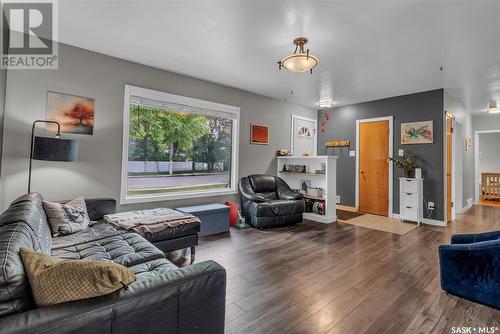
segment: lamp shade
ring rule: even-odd
[[[33,159],[37,160],[56,161],[73,161],[77,160],[78,150],[78,142],[74,140],[46,137],[41,137],[35,136],[34,142],[33,155]]]

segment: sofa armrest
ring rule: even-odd
[[[467,244],[471,243],[487,241],[499,239],[500,237],[500,231],[492,231],[494,232],[489,232],[474,234],[457,234],[452,236],[451,241],[452,244]]]
[[[279,194],[279,198],[283,200],[299,200],[304,198],[303,194],[296,192],[292,190],[288,189],[289,190],[285,190],[280,193]]]
[[[56,305],[24,312],[0,319],[0,333],[146,333],[167,332],[183,334],[190,333],[224,333],[226,276],[225,269],[211,260],[167,272],[150,279],[138,280],[125,289],[106,296]]]

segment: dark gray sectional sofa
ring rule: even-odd
[[[17,198],[0,217],[0,333],[180,333],[224,333],[226,274],[225,269],[211,260],[182,268],[178,268],[167,260],[159,249],[135,233],[116,229],[108,224],[99,221],[87,229],[68,236],[53,238],[42,205],[42,196],[35,192]],[[127,288],[106,296],[56,305],[38,309],[33,300],[28,280],[18,252],[21,246],[64,259],[108,260],[127,266],[136,274],[136,281]],[[90,219],[97,222],[107,211],[107,201],[87,200],[87,205]]]

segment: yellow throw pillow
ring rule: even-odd
[[[133,272],[124,266],[112,262],[79,260],[61,260],[42,253],[38,253],[25,248],[20,248],[20,253],[31,287],[36,304],[41,307],[72,301],[90,298],[105,295],[111,293],[120,289],[135,281],[135,276]]]

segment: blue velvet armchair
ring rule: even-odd
[[[500,309],[500,231],[477,234],[471,234],[453,235],[451,241],[451,245],[441,245],[439,248],[439,253],[441,280],[441,287],[445,291],[458,296]]]

